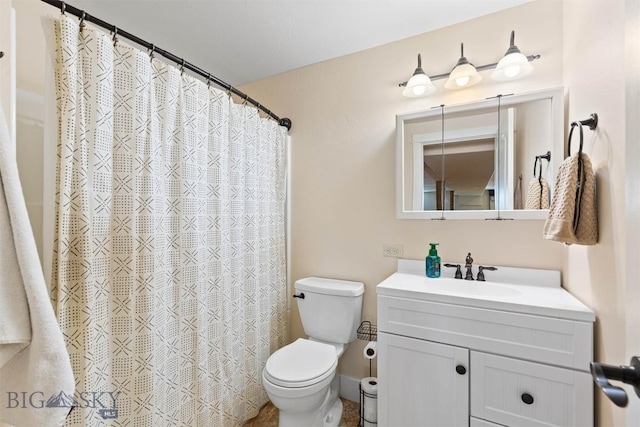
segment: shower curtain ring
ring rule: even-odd
[[[114,28],[113,39],[112,37],[114,48],[118,42],[117,33],[118,35],[118,28],[114,26]]]
[[[81,30],[84,29],[85,25],[86,25],[84,21],[85,21],[86,13],[85,11],[82,11],[82,14],[80,20],[79,26]]]
[[[211,75],[212,74],[208,73],[207,82],[207,87],[210,87],[211,79]]]
[[[244,94],[243,101],[242,105],[247,105],[248,101],[247,102],[248,98],[248,95],[246,94]]]
[[[61,14],[64,16],[65,15],[66,5],[64,1],[62,1],[61,4]]]
[[[154,44],[151,44],[150,52],[149,54],[150,60],[153,60],[154,56],[154,53],[156,48]]]
[[[184,72],[184,69],[185,61],[183,58],[181,61],[180,70],[181,74],[185,73]]]

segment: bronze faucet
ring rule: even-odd
[[[473,258],[471,257],[471,253],[469,252],[465,260],[465,267],[466,269],[465,280],[474,280],[473,276],[472,269]]]
[[[479,270],[477,276],[477,280],[480,281],[485,281],[484,270],[495,271],[498,269],[496,267],[488,266],[479,266],[478,268]]]

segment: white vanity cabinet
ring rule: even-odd
[[[507,296],[483,297],[482,283],[474,283],[479,294],[446,292],[447,279],[439,282],[417,275],[396,273],[378,286],[378,425],[382,427],[447,426],[485,427],[492,426],[564,426],[586,427],[593,425],[593,384],[589,370],[593,347],[593,313],[559,286],[541,290],[524,286]],[[539,304],[535,292],[542,292],[538,296],[552,300]]]
[[[386,333],[378,333],[378,342],[379,353],[378,368],[379,385],[384,379],[384,390],[379,386],[378,395],[378,425],[383,426],[467,426],[469,421],[469,385],[467,369],[469,365],[469,353],[468,349]],[[465,374],[459,374],[456,370],[457,366]],[[382,411],[383,400],[385,409]]]

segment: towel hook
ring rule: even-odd
[[[540,159],[544,159],[548,161],[552,160],[551,159],[551,153],[550,151],[546,151],[548,152],[542,155],[537,155],[536,158]]]
[[[536,173],[538,165],[538,162],[540,162],[540,172],[539,177],[541,177],[542,167],[542,163],[539,156],[536,156],[535,158],[533,172],[533,176],[536,177],[537,173]]]
[[[590,130],[595,130],[597,126],[598,122],[598,117],[597,113],[592,113],[588,119],[583,120],[579,121],[580,124],[589,126]]]
[[[580,127],[580,142],[579,153],[582,154],[583,144],[583,138],[584,140],[582,126],[588,126],[590,130],[596,130],[598,122],[598,117],[597,113],[592,113],[588,119],[583,120],[575,121],[571,123],[571,129],[569,134],[568,147],[568,155],[571,156],[571,139],[573,131],[575,127]]]
[[[580,139],[579,152],[580,156],[582,154],[584,138],[583,134],[582,123],[579,121],[571,123],[571,129],[569,134],[568,143],[568,156],[572,155],[571,154],[571,145],[572,135],[575,128],[578,127],[580,130]]]

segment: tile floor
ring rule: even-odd
[[[278,410],[269,401],[260,411],[257,417],[254,418],[245,423],[244,427],[278,427]],[[343,413],[340,427],[357,427],[359,423],[359,404],[342,398],[343,406]]]

